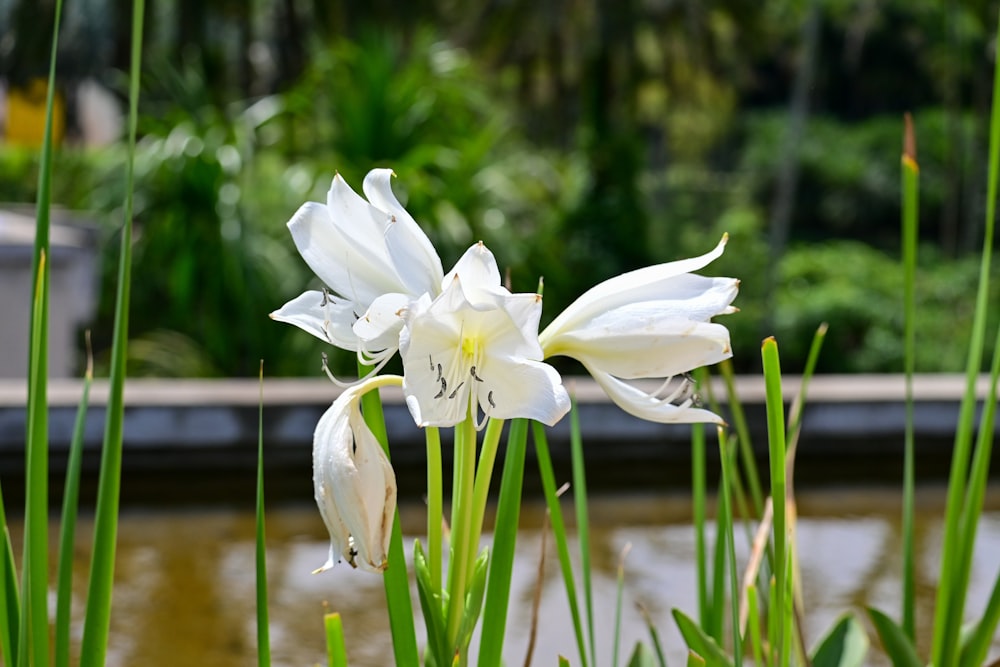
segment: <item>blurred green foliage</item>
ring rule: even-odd
[[[960,370],[975,286],[975,255],[981,223],[988,40],[996,3],[879,2],[643,3],[600,0],[584,11],[574,2],[445,3],[420,2],[399,13],[380,3],[239,3],[172,0],[155,11],[198,25],[188,31],[150,33],[137,158],[136,236],[130,373],[155,375],[254,375],[262,357],[268,374],[316,374],[324,345],[297,330],[268,320],[266,314],[316,281],[295,251],[284,224],[304,200],[322,201],[337,171],[357,190],[367,170],[384,165],[396,171],[395,191],[431,237],[448,267],[469,244],[481,239],[494,251],[516,290],[531,290],[545,277],[545,320],[590,286],[623,270],[706,252],[728,231],[727,254],[705,272],[741,277],[740,313],[727,316],[739,370],[756,370],[762,337],[777,335],[788,371],[799,368],[816,325],[831,323],[820,369],[832,372],[900,370],[902,285],[898,266],[899,166],[903,110],[915,114],[921,168],[920,371]],[[56,159],[55,200],[66,206],[91,211],[104,228],[102,302],[93,328],[98,352],[109,343],[122,162],[118,147],[94,150],[66,147]],[[0,150],[0,197],[8,201],[32,201],[36,166],[33,154],[4,146]],[[787,239],[775,237],[775,209],[783,193],[792,196]],[[806,105],[795,105],[792,90],[804,71],[812,82]],[[815,36],[803,27],[810,11],[819,12]],[[803,57],[809,39],[817,40],[815,61]],[[343,373],[354,367],[348,354],[334,361]],[[797,115],[803,126],[800,138],[790,130]],[[285,21],[263,29],[268,16]]]

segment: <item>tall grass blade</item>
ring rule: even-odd
[[[582,667],[587,667],[588,663],[583,630],[580,615],[574,575],[570,558],[567,533],[559,501],[551,459],[544,427],[540,423],[532,422],[532,429],[545,499],[549,510],[553,533],[556,540],[559,559],[579,653]]]
[[[574,501],[577,525],[577,539],[580,552],[581,572],[585,602],[587,629],[589,641],[591,664],[598,665],[594,627],[594,609],[590,552],[589,521],[587,505],[587,491],[582,438],[579,421],[579,415],[575,399],[571,402],[571,454]]]
[[[735,387],[735,378],[731,360],[727,359],[721,362],[718,366],[726,386],[729,409],[734,428],[739,438],[739,447],[740,459],[743,466],[757,519],[761,517],[763,512],[764,500],[760,479],[752,444],[749,427]]]
[[[73,561],[81,468],[84,430],[89,403],[89,395],[93,377],[92,356],[89,349],[89,332],[88,335],[88,356],[81,400],[78,406],[70,447],[63,493],[57,573],[55,631],[55,667],[68,667],[70,660],[70,629],[72,594]]]
[[[348,667],[348,662],[341,618],[339,613],[330,613],[325,615],[324,620],[324,625],[326,637],[328,658],[328,663],[329,667]]]
[[[936,665],[953,665],[958,661],[959,639],[966,592],[961,582],[964,559],[971,558],[973,537],[962,533],[962,517],[966,510],[964,499],[976,405],[976,378],[982,363],[989,303],[989,281],[995,222],[997,190],[1000,179],[1000,66],[995,62],[990,128],[987,187],[986,214],[979,280],[966,369],[966,388],[961,404],[950,471],[940,575],[935,611],[932,651],[932,663]],[[1000,16],[998,16],[998,32],[1000,32]]]
[[[489,622],[484,622],[480,644],[478,663],[481,667],[500,667],[510,594],[514,557],[520,513],[528,427],[526,419],[511,420],[507,441],[507,446],[499,493],[495,524],[492,554],[487,578],[485,603],[483,615]]]
[[[617,667],[619,663],[619,657],[623,608],[625,569],[625,560],[629,551],[631,550],[631,543],[627,543],[623,549],[620,556],[617,572],[616,589],[616,600],[615,607],[612,655],[611,667]]]
[[[762,358],[765,380],[771,481],[771,494],[773,502],[774,569],[775,585],[769,617],[778,618],[775,640],[772,645],[778,649],[777,664],[785,665],[785,607],[792,604],[792,600],[786,600],[787,553],[786,506],[786,461],[784,412],[778,349],[775,339],[771,337],[764,340],[762,347]]]
[[[1000,619],[1000,572],[998,572],[991,595],[981,616],[962,648],[960,667],[978,667],[984,664],[988,653],[991,647]]]
[[[47,316],[45,306],[47,287],[46,251],[42,250],[36,279],[32,318],[31,356],[35,360],[30,365],[28,415],[28,429],[26,447],[26,495],[22,583],[24,595],[17,664],[23,666],[49,663],[49,638],[47,600],[48,578],[48,436],[45,369]]]
[[[50,220],[53,137],[52,131],[58,37],[61,21],[62,1],[56,0],[49,66],[45,122],[40,161],[35,238],[32,269],[33,282],[32,309],[29,336],[28,382],[26,452],[25,532],[22,583],[24,609],[20,615],[18,649],[10,658],[20,664],[49,664],[49,627],[47,603],[48,569],[48,409],[47,405],[49,277]]]
[[[916,311],[915,282],[917,258],[917,248],[919,173],[916,152],[916,142],[911,115],[905,114],[904,147],[902,158],[902,223],[904,283],[904,360],[906,415],[904,442],[904,475],[902,528],[903,550],[903,563],[902,630],[911,640],[915,640],[915,574],[914,551],[914,405],[912,384],[915,365],[915,315]]]
[[[259,667],[269,667],[271,663],[269,630],[268,587],[266,554],[264,485],[263,408],[264,403],[263,360],[260,365],[260,393],[258,423],[258,448],[255,514],[256,518],[255,529],[256,537],[255,542],[256,606],[258,661]]]
[[[144,15],[144,0],[132,0],[131,65],[129,79],[129,108],[125,195],[112,345],[109,390],[95,520],[92,556],[81,650],[80,663],[83,667],[102,667],[105,663],[110,617],[117,537],[124,408],[123,397],[126,368],[131,277],[132,225],[134,166]]]
[[[5,665],[15,665],[16,660],[21,613],[20,596],[10,534],[2,499],[2,493],[0,493],[0,529],[2,533],[0,544],[0,653]]]
[[[741,636],[739,606],[737,602],[740,598],[737,569],[731,495],[731,481],[735,474],[735,450],[729,447],[723,428],[719,427],[718,438],[722,471],[719,496],[718,527],[719,534],[724,536],[723,542],[725,546],[725,562],[728,567],[732,635],[734,663],[736,667],[742,667],[743,645]]]
[[[695,557],[697,596],[699,620],[702,628],[712,627],[712,606],[709,596],[709,588],[707,567],[708,563],[706,543],[706,492],[707,487],[706,470],[706,449],[704,424],[695,423],[691,429],[692,455],[692,515],[695,532]]]

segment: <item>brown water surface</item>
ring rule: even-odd
[[[121,521],[108,666],[241,666],[256,664],[254,516],[249,512],[230,509],[127,511]],[[635,603],[645,605],[664,639],[669,664],[683,664],[685,651],[669,613],[674,606],[695,617],[694,540],[688,500],[674,496],[621,496],[594,497],[591,507],[596,627],[601,664],[610,664],[617,563],[624,545],[632,544],[626,563],[623,662],[636,640],[649,640]],[[326,609],[342,612],[353,667],[381,667],[392,664],[391,642],[384,607],[381,578],[342,566],[316,576],[310,572],[325,561],[328,546],[324,528],[313,506],[274,509],[267,514],[268,558],[273,665],[302,666],[325,664],[322,616]],[[898,491],[851,490],[799,493],[798,541],[806,614],[806,635],[811,645],[842,611],[873,605],[898,618],[900,544]],[[540,551],[542,506],[534,501],[525,508],[518,543],[505,662],[509,665],[523,664]],[[542,594],[540,631],[533,665],[554,665],[559,653],[578,663],[571,623],[551,539]],[[942,532],[943,490],[924,490],[919,494],[918,583],[920,636],[929,635]],[[1000,564],[1000,494],[994,489],[981,522],[967,608],[979,612],[984,606]],[[79,600],[84,595],[91,522],[82,519],[74,588]],[[403,507],[407,554],[412,554],[412,539],[423,532],[423,507]],[[745,539],[738,539],[738,558],[746,559]],[[1000,656],[999,639],[991,655]],[[871,665],[888,664],[873,656]],[[77,611],[76,633],[83,626]]]

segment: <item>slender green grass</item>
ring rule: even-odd
[[[419,665],[419,657],[405,555],[403,548],[400,516],[397,508],[393,522],[388,557],[390,565],[383,573],[383,580],[391,631],[395,661],[399,665]],[[361,398],[362,411],[365,422],[387,455],[391,458],[381,399],[377,391],[366,392]],[[359,377],[364,377],[370,369],[359,364]]]
[[[328,663],[329,667],[347,667],[348,663],[346,648],[344,639],[342,622],[339,613],[329,613],[324,616],[324,625],[327,645],[328,659]]]
[[[80,664],[85,667],[99,667],[105,664],[110,618],[116,549],[120,487],[124,406],[123,397],[126,369],[131,277],[132,226],[134,166],[144,15],[144,1],[133,0],[128,130],[125,194],[116,301],[108,400],[95,520],[92,557],[81,650]]]
[[[707,517],[706,506],[706,454],[705,432],[703,424],[693,424],[691,431],[692,453],[692,515],[695,532],[695,558],[698,612],[700,625],[704,628],[712,627],[712,605],[709,597],[708,564],[705,529]]]
[[[264,479],[263,415],[264,395],[263,370],[263,360],[260,362],[260,393],[258,423],[258,449],[256,489],[255,529],[256,606],[258,661],[259,667],[269,667],[271,663],[269,627],[267,566],[266,561]]]
[[[492,554],[487,578],[484,617],[478,662],[480,667],[500,667],[507,616],[520,511],[527,438],[527,419],[516,419],[511,422],[508,437],[497,507]]]
[[[623,607],[625,568],[625,560],[631,548],[631,543],[627,543],[623,549],[619,559],[619,564],[617,569],[616,592],[616,598],[614,620],[613,643],[611,656],[612,660],[611,663],[612,667],[617,667],[619,663],[620,644]]]
[[[967,561],[971,559],[973,536],[962,532],[963,516],[967,509],[963,491],[967,481],[976,403],[976,380],[982,361],[989,301],[989,279],[993,242],[998,180],[1000,180],[1000,67],[995,66],[989,142],[986,212],[978,289],[966,368],[966,390],[962,400],[949,480],[939,586],[935,610],[932,661],[934,665],[952,665],[958,663],[959,641],[966,591],[961,582],[967,579]]]
[[[57,572],[55,630],[54,637],[55,667],[67,667],[70,663],[70,633],[73,563],[76,523],[78,511],[79,487],[82,462],[83,438],[93,374],[92,359],[88,346],[88,358],[81,399],[77,411],[70,447],[64,486],[60,531]]]
[[[903,542],[902,591],[902,625],[904,633],[913,641],[915,640],[915,575],[914,552],[914,419],[913,376],[915,365],[915,317],[916,309],[915,282],[917,258],[917,245],[919,186],[919,169],[917,161],[915,136],[911,117],[906,113],[905,120],[904,149],[902,157],[902,223],[904,286],[904,359],[906,418],[904,441],[904,461],[902,535]]]
[[[777,342],[771,337],[764,340],[762,347],[762,357],[765,381],[771,480],[771,494],[773,506],[774,574],[775,579],[773,605],[768,618],[775,621],[775,635],[771,650],[777,648],[777,665],[784,665],[787,655],[785,651],[787,631],[785,609],[792,602],[786,599],[786,562],[787,558],[786,507],[785,423]]]
[[[587,504],[587,489],[582,438],[576,401],[572,399],[570,416],[571,420],[571,455],[574,503],[577,526],[577,540],[580,553],[581,572],[591,664],[598,665],[594,625],[594,606],[591,568],[589,518]]]
[[[40,162],[35,240],[32,269],[33,280],[32,315],[30,322],[28,372],[28,430],[26,434],[25,468],[26,474],[25,519],[22,584],[24,610],[20,613],[18,649],[10,657],[20,665],[36,664],[43,665],[49,663],[48,576],[48,411],[47,399],[49,283],[50,213],[53,141],[52,131],[58,34],[61,25],[62,1],[56,0],[46,99],[46,115]]]
[[[0,492],[0,527],[2,527],[2,537],[0,557],[0,654],[3,658],[5,665],[16,665],[21,607],[17,576],[6,513]]]
[[[725,561],[728,567],[729,588],[734,665],[738,667],[742,666],[743,645],[740,631],[739,610],[736,601],[740,599],[735,549],[735,533],[733,524],[732,505],[730,489],[732,479],[734,475],[735,451],[727,446],[729,442],[721,426],[718,430],[718,438],[722,471],[719,495],[718,530],[725,548]]]
[[[582,667],[587,667],[588,663],[585,637],[581,620],[575,582],[570,557],[567,532],[561,509],[546,435],[543,426],[536,422],[532,422],[532,429],[542,484],[547,506],[549,510],[553,534],[556,540],[558,554],[577,644]]]

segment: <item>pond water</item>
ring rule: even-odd
[[[108,666],[205,665],[220,667],[255,665],[254,515],[240,509],[126,511],[122,518]],[[635,603],[646,606],[665,643],[669,664],[683,664],[685,651],[669,613],[675,606],[695,616],[694,540],[688,499],[675,496],[621,495],[594,497],[591,507],[598,649],[602,664],[610,664],[617,562],[624,545],[631,544],[626,566],[623,663],[636,640],[649,640]],[[356,667],[383,667],[392,663],[391,642],[384,609],[381,578],[342,565],[318,576],[310,573],[325,561],[328,546],[324,528],[313,506],[275,508],[267,517],[272,655],[274,665],[303,666],[325,664],[321,615],[328,609],[342,612],[351,664]],[[798,541],[806,611],[806,636],[811,645],[843,610],[875,605],[895,617],[900,613],[898,490],[845,489],[799,493]],[[542,503],[531,501],[522,515],[505,661],[509,665],[523,665],[541,547]],[[554,665],[560,653],[579,663],[553,545],[549,538],[541,602],[541,623],[533,665]],[[919,625],[922,645],[928,643],[942,526],[943,489],[922,489],[919,495],[918,560]],[[980,527],[967,609],[982,610],[1000,565],[1000,489],[993,488]],[[423,507],[409,505],[402,507],[408,554],[412,554],[412,536],[423,533]],[[75,588],[83,596],[90,521],[81,520]],[[886,665],[873,651],[870,665]],[[1000,656],[1000,639],[990,656]],[[738,540],[741,555],[748,549]]]

